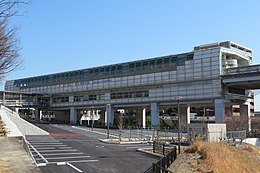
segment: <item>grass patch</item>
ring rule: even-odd
[[[221,143],[212,143],[197,141],[191,146],[185,149],[185,153],[197,153],[201,155],[202,161],[198,169],[199,172],[204,172],[203,167],[211,168],[209,169],[215,173],[225,173],[223,172],[232,173],[260,173],[260,161],[259,157],[260,151],[259,147],[257,147],[250,145],[235,146],[231,146]]]

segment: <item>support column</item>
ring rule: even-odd
[[[218,123],[224,123],[225,121],[225,106],[224,99],[216,99],[215,102],[215,122]]]
[[[187,124],[190,124],[190,106],[188,106],[187,109]]]
[[[151,103],[151,116],[152,128],[158,128],[159,116],[159,112],[158,103]]]
[[[105,126],[106,124],[106,114],[105,116],[106,112],[103,108],[102,110],[101,108],[100,117],[101,126]]]
[[[146,128],[146,110],[147,109],[143,108],[142,122],[143,129],[144,128]]]
[[[70,107],[70,124],[72,125],[76,125],[77,123],[77,111],[75,107]]]
[[[136,109],[136,119],[138,127],[141,127],[142,125],[142,116],[143,118],[142,113],[142,109]]]
[[[34,112],[35,116],[35,121],[38,122],[40,121],[40,110],[37,108],[35,108],[35,114]]]
[[[248,130],[250,133],[251,129],[251,117],[250,106],[250,102],[248,101],[246,102],[242,105],[240,105],[240,120],[243,121],[247,121],[248,123]]]
[[[114,120],[114,115],[113,108],[111,104],[107,104],[106,106],[107,120],[109,126],[113,126]]]
[[[5,105],[5,92],[3,92],[3,99],[2,102],[3,100],[3,105]]]

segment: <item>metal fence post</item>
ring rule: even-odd
[[[155,153],[155,141],[153,141],[153,153]]]
[[[165,144],[163,144],[163,154],[165,157]]]

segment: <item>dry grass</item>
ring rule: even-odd
[[[4,127],[4,123],[1,119],[1,115],[0,118],[0,136],[6,136],[8,132],[6,128]]]
[[[10,172],[7,167],[4,161],[2,160],[0,160],[0,173],[10,173]]]
[[[199,169],[198,167],[198,171],[203,172],[201,168],[206,167],[210,168],[211,171],[215,173],[259,173],[260,171],[260,159],[257,159],[260,152],[259,148],[254,146],[246,145],[238,147],[230,146],[220,143],[211,143],[203,142],[197,141],[199,142],[196,142],[191,146],[186,149],[185,152],[191,153],[195,153],[196,152],[203,156],[203,161]]]

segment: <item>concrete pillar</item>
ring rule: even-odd
[[[100,121],[102,126],[105,126],[106,124],[106,111],[103,109],[101,109],[100,115],[101,113],[100,117]]]
[[[107,119],[108,121],[107,116],[107,111],[105,111],[105,126],[109,125],[108,124],[108,122]]]
[[[224,99],[216,99],[215,102],[215,122],[218,123],[224,123],[225,121],[225,106]]]
[[[146,110],[147,109],[143,108],[142,122],[142,127],[145,128],[146,128]]]
[[[228,117],[233,116],[233,112],[232,105],[225,107],[225,116],[230,116]]]
[[[136,112],[136,119],[138,127],[141,127],[142,125],[142,109],[137,109]]]
[[[152,128],[158,128],[159,116],[159,112],[158,103],[151,103],[151,116]]]
[[[38,122],[40,121],[40,110],[37,108],[35,108],[35,121]]]
[[[2,102],[3,100],[3,105],[5,105],[5,92],[3,92],[3,99]]]
[[[109,126],[113,126],[114,120],[114,115],[113,108],[111,104],[107,104],[106,106],[107,120]]]
[[[77,124],[77,111],[75,107],[70,107],[70,124],[73,125]]]
[[[187,124],[190,124],[190,106],[188,106],[187,109]]]
[[[22,94],[20,94],[19,97],[19,104],[22,105]]]
[[[243,121],[244,120],[248,122],[248,129],[250,133],[251,129],[251,117],[250,106],[250,102],[248,101],[246,102],[242,105],[240,105],[240,119]]]

